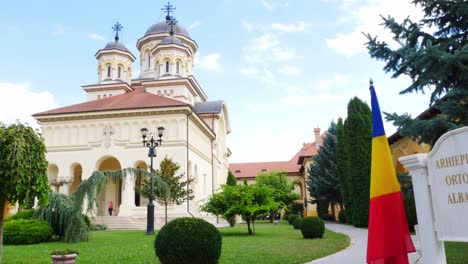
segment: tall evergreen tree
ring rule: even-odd
[[[424,18],[416,23],[407,18],[401,23],[397,23],[393,17],[383,18],[383,25],[391,31],[393,38],[400,46],[393,50],[387,43],[380,41],[368,34],[368,40],[367,47],[372,58],[387,62],[383,70],[393,73],[392,77],[396,78],[402,75],[407,75],[413,80],[412,84],[399,94],[431,91],[430,102],[431,112],[437,116],[427,120],[414,119],[408,114],[399,115],[395,113],[391,114],[386,113],[386,119],[392,121],[399,127],[400,135],[407,136],[419,141],[433,145],[440,136],[449,130],[468,124],[468,0],[413,0],[414,4],[420,6],[424,12]]]
[[[227,180],[226,184],[230,186],[234,186],[237,185],[237,182],[235,177],[229,169],[228,172]]]
[[[334,206],[337,202],[341,204],[342,199],[338,174],[337,175],[336,155],[337,141],[336,132],[336,125],[333,121],[329,127],[327,135],[324,140],[323,145],[320,147],[316,156],[314,156],[314,161],[309,168],[307,184],[310,195],[314,197],[318,205],[320,200],[328,200],[332,206],[332,214],[334,218]]]
[[[341,118],[338,118],[338,122],[336,128],[337,145],[336,156],[337,173],[338,175],[340,188],[342,196],[342,202],[344,206],[345,210],[345,217],[347,220],[347,222],[351,220],[352,214],[352,208],[348,191],[347,178],[346,178],[349,172],[348,153],[347,149],[348,143],[346,139],[345,127]]]
[[[371,141],[372,135],[372,122],[371,111],[367,104],[355,97],[348,103],[348,115],[345,126],[346,140],[348,143],[348,150],[349,172],[346,177],[348,188],[348,194],[351,201],[352,209],[351,223],[358,227],[365,227],[368,223],[369,204],[370,182]]]

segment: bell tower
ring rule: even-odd
[[[132,65],[136,58],[119,40],[119,32],[124,28],[118,21],[112,28],[115,33],[114,41],[110,42],[102,49],[97,52],[95,56],[98,61],[98,83],[102,83],[123,82],[130,84],[132,75]]]

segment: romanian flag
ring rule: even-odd
[[[368,234],[367,263],[374,264],[393,264],[408,263],[408,258],[407,253],[415,251],[407,223],[404,207],[403,198],[394,168],[386,135],[384,129],[380,109],[373,85],[371,79],[370,85],[372,112],[373,127],[372,148],[371,175],[369,220]]]

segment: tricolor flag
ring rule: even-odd
[[[370,200],[368,236],[367,263],[374,264],[393,264],[408,263],[408,258],[407,253],[415,251],[407,223],[404,207],[403,198],[394,168],[386,135],[384,129],[380,109],[373,85],[372,79],[370,85],[372,112],[373,127],[371,171]]]

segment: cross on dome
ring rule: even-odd
[[[116,33],[115,38],[116,43],[119,39],[118,33],[123,29],[123,26],[118,22],[116,22],[116,23],[112,28],[115,33]]]
[[[169,32],[172,37],[174,34],[174,26],[176,26],[178,22],[174,17],[171,17],[169,21],[167,23],[170,27],[170,32]]]
[[[173,5],[168,2],[167,5],[164,6],[164,8],[161,8],[162,11],[167,12],[166,19],[167,22],[169,22],[172,18],[170,14],[174,12],[172,11],[176,9]]]

